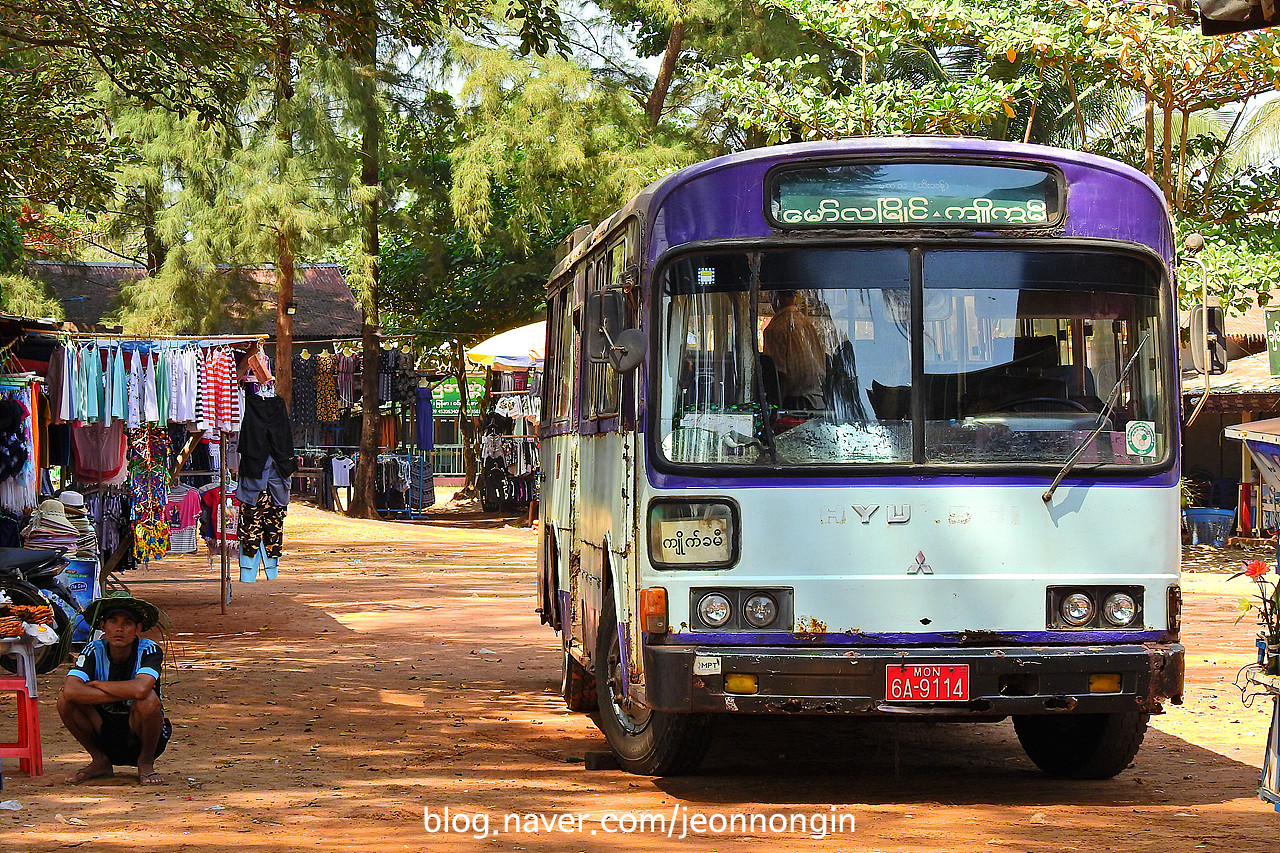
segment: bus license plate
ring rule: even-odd
[[[920,665],[910,664],[906,665],[887,665],[886,670],[886,700],[891,701],[903,701],[940,702],[969,700],[969,665]]]

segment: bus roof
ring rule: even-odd
[[[1066,217],[1051,233],[1057,235],[1119,240],[1148,246],[1170,263],[1175,252],[1168,207],[1161,190],[1143,173],[1123,163],[1104,157],[1063,148],[969,138],[933,137],[884,137],[840,139],[773,146],[734,153],[688,166],[649,185],[569,252],[557,269],[557,275],[633,213],[643,218],[648,239],[645,263],[650,263],[674,246],[700,240],[771,237],[784,231],[765,220],[765,173],[775,165],[855,157],[894,157],[985,158],[1051,165],[1061,170],[1067,181]],[[974,228],[967,233],[995,233]],[[938,232],[936,225],[921,229]]]

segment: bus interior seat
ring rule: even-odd
[[[768,409],[775,409],[781,406],[781,387],[779,373],[774,360],[771,356],[761,353],[759,357],[760,361],[761,379],[764,391],[765,404]]]
[[[737,380],[736,361],[731,357],[716,356],[703,352],[698,352],[685,356],[681,386],[686,389],[695,389],[695,398],[704,402],[725,400],[732,401],[737,399]]]
[[[1042,373],[1046,378],[1063,381],[1068,389],[1068,398],[1087,407],[1092,411],[1101,411],[1104,403],[1097,393],[1096,381],[1092,370],[1087,367],[1083,368],[1083,382],[1081,380],[1076,367],[1072,365],[1063,365],[1047,369]]]
[[[878,421],[893,421],[906,420],[910,418],[911,395],[911,387],[907,385],[891,386],[883,385],[873,379],[871,387],[868,391],[868,398]]]
[[[858,383],[855,351],[852,343],[847,340],[840,344],[829,358],[830,363],[824,382],[823,391],[825,399],[835,421],[843,423],[865,422],[867,418],[862,402]]]
[[[1059,366],[1058,343],[1056,336],[1050,334],[1039,336],[1021,336],[1014,338],[1012,359],[1007,366],[1029,371],[1043,370]]]

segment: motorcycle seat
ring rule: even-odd
[[[46,567],[60,560],[66,552],[61,549],[0,548],[0,573],[7,569],[16,570],[24,574]]]

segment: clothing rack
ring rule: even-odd
[[[429,451],[406,451],[404,452],[379,453],[377,461],[394,460],[404,460],[410,462],[411,476],[416,476],[416,482],[411,480],[405,493],[405,507],[375,506],[377,511],[410,519],[427,519],[426,506],[415,506],[411,497],[416,483],[419,495],[425,495],[427,478],[426,473],[431,467]],[[432,495],[434,504],[434,484],[432,476]]]

